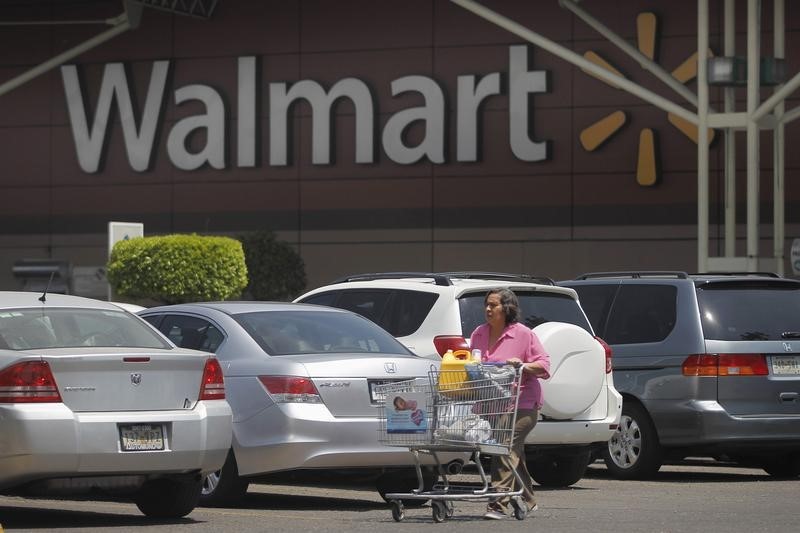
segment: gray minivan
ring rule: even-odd
[[[612,347],[615,386],[623,395],[622,421],[603,456],[611,474],[622,479],[645,479],[656,473],[664,461],[692,456],[710,456],[761,468],[775,477],[796,477],[800,474],[800,281],[782,278],[773,274],[755,273],[690,275],[684,272],[606,272],[586,274],[558,284],[575,289],[596,333]]]

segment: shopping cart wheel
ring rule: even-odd
[[[519,496],[512,498],[511,502],[514,512],[514,517],[518,520],[524,520],[527,515],[527,505],[525,501],[520,497]]]
[[[448,516],[448,512],[446,504],[443,501],[435,500],[431,502],[432,512],[432,517],[435,523],[439,523],[443,522]]]
[[[392,501],[392,515],[393,519],[397,522],[403,521],[405,516],[404,513],[404,507],[402,501]]]

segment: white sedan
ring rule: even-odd
[[[204,476],[221,468],[231,443],[232,415],[225,396],[222,368],[211,354],[176,347],[142,320],[111,303],[65,295],[27,292],[0,292],[0,492],[38,495],[85,493],[95,490],[131,495],[143,514],[154,517],[179,517],[187,515],[197,505]]]

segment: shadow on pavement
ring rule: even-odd
[[[49,530],[66,527],[75,528],[97,528],[189,524],[196,523],[191,517],[167,520],[161,519],[151,519],[141,515],[121,514],[78,510],[41,509],[3,504],[0,507],[0,523],[6,531],[20,528]]]
[[[332,509],[352,511],[370,511],[383,508],[389,510],[389,505],[384,502],[378,502],[365,499],[316,495],[307,495],[296,493],[290,493],[266,491],[253,492],[252,488],[243,500],[229,507],[236,508],[280,510],[309,510]]]
[[[732,463],[727,463],[710,460],[688,460],[664,465],[652,479],[638,482],[696,483],[743,482],[778,482],[787,480],[773,477],[767,474],[763,470],[745,467]],[[589,466],[584,476],[585,478],[608,479],[614,479],[603,464],[598,462]],[[619,480],[622,482],[635,483],[637,480]]]

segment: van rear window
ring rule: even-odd
[[[712,340],[780,340],[791,336],[783,333],[800,332],[800,284],[792,283],[779,283],[748,282],[744,283],[714,283],[701,286],[697,291],[698,299],[705,338]]]

